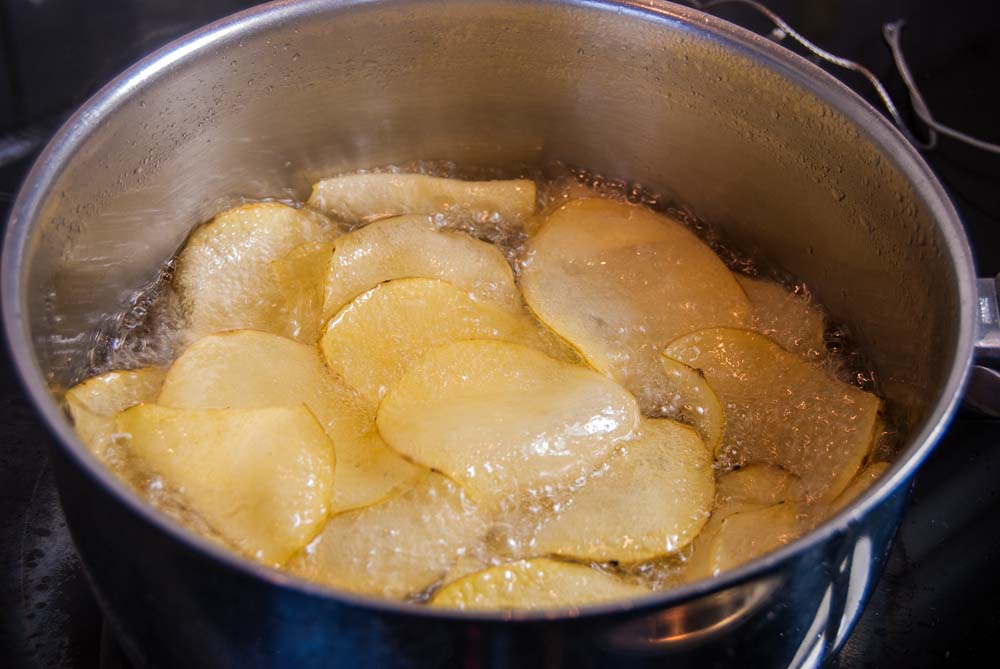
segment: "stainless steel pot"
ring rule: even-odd
[[[381,2],[307,0],[266,5],[207,27],[164,48],[108,85],[67,122],[35,165],[13,208],[2,259],[5,328],[24,383],[56,438],[53,450],[62,500],[80,555],[103,607],[135,663],[148,666],[427,665],[587,666],[657,663],[668,657],[679,666],[816,666],[845,640],[881,570],[914,472],[944,430],[963,390],[977,333],[977,299],[969,248],[954,209],[922,159],[878,113],[824,72],[761,37],[683,7],[655,1],[400,0]],[[809,283],[821,301],[856,333],[876,365],[884,392],[910,420],[904,450],[890,472],[860,499],[807,537],[722,577],[630,602],[553,614],[456,614],[366,599],[298,581],[227,553],[154,512],[97,462],[77,441],[51,390],[75,381],[100,316],[116,310],[176,250],[191,227],[235,196],[305,195],[313,178],[355,168],[418,159],[449,159],[461,164],[509,167],[559,159],[674,194],[746,250],[762,253]]]

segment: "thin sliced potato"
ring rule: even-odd
[[[805,297],[791,292],[776,282],[735,274],[736,279],[747,294],[753,307],[752,323],[753,329],[770,338],[786,349],[808,358],[818,357],[827,351],[824,340],[825,322],[823,312]]]
[[[574,362],[579,360],[574,351],[525,313],[514,313],[474,300],[465,292],[444,281],[418,278],[393,280],[379,285],[358,297],[338,313],[328,324],[320,344],[327,366],[374,404],[396,383],[410,365],[420,359],[428,350],[454,341],[477,338],[499,339],[523,344],[543,351],[554,357]]]
[[[413,365],[386,395],[379,408],[376,421],[383,438],[399,452],[460,482],[473,498],[489,506],[516,492],[528,493],[585,476],[608,458],[618,442],[630,436],[639,423],[638,409],[634,398],[611,380],[591,370],[555,360],[529,347],[496,340],[466,340],[435,349]]]
[[[675,391],[675,395],[669,402],[677,409],[674,418],[694,427],[703,441],[708,451],[714,455],[723,437],[725,426],[725,413],[714,391],[699,371],[669,357],[661,356],[661,364],[669,384]]]
[[[487,552],[477,552],[471,555],[467,554],[458,559],[449,569],[445,575],[439,581],[446,584],[463,577],[483,570],[489,567],[490,564],[487,559]]]
[[[665,352],[667,356],[701,370],[721,401],[726,413],[726,431],[718,453],[738,464],[766,463],[781,467],[800,478],[809,497],[826,501],[837,496],[854,477],[872,445],[880,404],[876,396],[839,381],[763,336],[746,330],[719,328],[692,333],[670,343]]]
[[[572,495],[566,506],[545,523],[535,538],[534,549],[540,554],[552,554],[593,562],[636,562],[676,552],[691,542],[708,519],[712,506],[715,484],[711,458],[699,436],[690,428],[666,419],[644,419],[637,436],[612,457],[605,471],[601,470]]]
[[[313,344],[319,339],[322,323],[322,309],[325,291],[325,281],[334,247],[333,242],[311,242],[297,247],[286,255],[270,263],[270,272],[277,286],[277,292],[282,301],[279,308],[286,321],[286,331],[277,333],[304,343]]]
[[[710,549],[710,565],[711,573],[718,574],[779,548],[800,536],[806,528],[804,524],[802,507],[794,503],[783,503],[776,505],[730,514],[722,522],[718,532],[713,539]]]
[[[132,370],[118,370],[92,377],[70,388],[65,395],[65,400],[78,437],[94,454],[103,459],[108,457],[107,449],[112,446],[111,437],[114,431],[114,422],[117,414],[132,406],[155,399],[163,382],[165,371],[157,366]]]
[[[315,414],[334,444],[338,461],[331,511],[336,512],[375,503],[405,488],[424,471],[388,448],[378,435],[373,424],[374,408],[327,370],[320,357],[318,349],[270,333],[242,330],[207,336],[189,347],[169,369],[157,402],[165,406],[194,409],[225,408],[257,408],[305,404]]]
[[[337,232],[321,214],[276,203],[257,203],[234,208],[220,214],[210,222],[196,229],[179,255],[174,280],[186,319],[188,342],[218,331],[249,328],[284,334],[288,327],[282,311],[283,301],[280,290],[268,270],[268,265],[304,243],[329,241]]]
[[[784,502],[804,502],[806,494],[800,479],[781,468],[765,464],[755,464],[720,475],[716,489],[716,509],[732,512],[748,505],[769,506]]]
[[[526,218],[535,211],[536,187],[532,180],[467,181],[417,174],[367,173],[341,176],[320,181],[314,185],[309,204],[326,213],[351,223],[407,214],[433,214],[458,209],[473,213],[498,214],[502,218]]]
[[[676,393],[660,362],[660,352],[672,339],[691,331],[714,326],[742,326],[750,321],[750,305],[741,287],[715,253],[682,224],[647,209],[602,199],[584,199],[568,202],[553,213],[529,242],[520,280],[526,302],[542,321],[577,348],[595,368],[611,375],[637,396],[645,414],[656,415],[678,409],[669,404]]]
[[[289,571],[304,578],[353,592],[398,599],[420,593],[441,579],[455,563],[473,553],[485,530],[486,521],[474,504],[469,501],[455,483],[438,474],[428,473],[409,490],[382,503],[332,517],[314,542],[287,564]]]
[[[502,252],[491,244],[477,240],[463,232],[440,230],[428,216],[407,216],[383,220],[368,225],[338,239],[327,277],[323,315],[324,319],[330,318],[355,298],[383,282],[395,279],[417,277],[443,279],[468,293],[472,299],[517,312],[522,310],[522,301],[514,281],[513,273]]]
[[[649,594],[649,590],[620,580],[610,575],[583,565],[557,561],[545,558],[537,558],[499,565],[461,578],[446,585],[436,592],[430,602],[431,606],[472,610],[506,610],[560,608],[582,606],[615,600],[625,600]]]
[[[333,485],[335,461],[333,446],[313,414],[305,406],[258,409],[229,409],[185,410],[145,404],[126,410],[116,419],[116,427],[131,451],[165,479],[209,525],[246,554],[266,564],[278,566],[315,536],[328,516]]]
[[[887,462],[874,462],[865,467],[851,482],[844,491],[833,500],[821,517],[825,518],[834,515],[853,501],[875,483],[889,468],[891,464]]]
[[[336,451],[344,454],[343,459],[338,459],[333,500],[331,504],[331,513],[339,513],[365,507],[382,502],[409,489],[427,470],[408,461],[384,442],[372,423],[365,431],[358,433],[337,430],[333,439],[342,445]]]
[[[785,502],[799,504],[805,496],[801,481],[781,468],[763,464],[756,464],[722,474],[717,481],[714,506],[711,517],[693,543],[691,555],[685,568],[683,580],[690,581],[716,574],[713,570],[713,544],[726,518],[735,513],[759,510]]]

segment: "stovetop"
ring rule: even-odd
[[[993,651],[1000,624],[1000,421],[962,413],[918,475],[889,564],[854,634],[834,664],[842,668],[971,666]],[[20,388],[5,350],[0,357],[0,594],[0,666],[77,669],[124,665],[83,577],[61,512],[46,452],[48,437]],[[118,71],[171,38],[252,3],[228,0],[195,3],[179,0],[0,0],[0,221],[43,140],[67,113]],[[1000,97],[996,85],[1000,61],[1000,15],[992,1],[888,0],[767,0],[763,2],[823,48],[864,63],[886,82],[891,94],[907,111],[906,94],[881,37],[881,23],[900,18],[907,20],[902,42],[910,65],[930,108],[941,121],[987,140],[999,142]],[[925,156],[948,189],[966,224],[981,275],[1000,274],[1000,158],[945,139]],[[743,7],[725,7],[716,13],[762,33],[771,26]],[[875,103],[871,90],[854,74],[833,72]]]

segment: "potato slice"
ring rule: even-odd
[[[529,347],[496,340],[466,340],[435,349],[413,365],[386,395],[379,408],[376,421],[383,438],[399,452],[460,482],[473,498],[489,506],[518,491],[527,493],[583,477],[608,458],[619,440],[629,437],[639,422],[635,399],[611,380],[591,370],[555,360]]]
[[[111,436],[114,432],[115,417],[122,411],[137,404],[154,400],[163,381],[165,370],[158,367],[147,367],[134,370],[118,370],[92,377],[70,388],[65,395],[65,400],[77,434],[85,446],[102,459],[109,457],[107,450],[112,445]]]
[[[73,420],[75,429],[82,442],[117,475],[132,488],[140,492],[151,505],[198,533],[231,549],[233,545],[206,523],[205,519],[193,512],[179,493],[170,487],[155,484],[148,468],[131,453],[123,435],[116,433],[116,419],[121,412],[136,405],[154,402],[159,392],[166,370],[159,367],[147,367],[129,371],[119,370],[92,377],[68,390],[65,396],[66,405]]]
[[[463,577],[486,569],[490,566],[489,557],[490,559],[489,546],[484,550],[477,550],[471,554],[467,553],[458,559],[449,569],[439,581],[446,584]],[[477,549],[482,545],[480,544]]]
[[[724,406],[726,415],[725,435],[718,453],[739,464],[767,463],[779,466],[800,477],[809,496],[821,500],[836,497],[856,474],[872,444],[880,403],[876,396],[839,381],[759,334],[743,330],[719,328],[689,334],[670,343],[665,352],[667,356],[701,370]]]
[[[432,348],[460,340],[476,338],[492,338],[521,343],[568,361],[580,361],[575,352],[558,338],[543,328],[526,313],[517,314],[475,301],[465,292],[444,281],[422,279],[400,279],[384,283],[361,295],[339,312],[328,324],[320,344],[327,365],[371,402],[377,403],[391,386],[395,384],[409,366]]]
[[[344,460],[338,460],[333,499],[331,505],[331,513],[339,513],[380,503],[407,490],[425,473],[426,469],[407,461],[385,443],[372,424],[366,431],[359,434],[352,432],[335,432],[335,442],[342,444],[336,451],[344,453]]]
[[[826,351],[824,339],[825,323],[824,313],[804,296],[792,293],[776,282],[735,274],[736,279],[747,294],[753,307],[752,321],[753,329],[769,337],[786,349],[808,358],[818,357]]]
[[[575,346],[595,368],[610,374],[636,395],[647,416],[678,409],[669,405],[677,390],[665,375],[659,356],[664,346],[679,335],[711,326],[740,326],[749,322],[750,304],[732,274],[710,248],[680,223],[643,208],[601,199],[585,199],[568,202],[553,213],[529,243],[520,278],[525,301],[544,323]]]
[[[427,214],[442,213],[457,209],[479,214],[497,214],[503,218],[522,218],[530,216],[534,212],[536,200],[536,185],[530,180],[467,181],[417,174],[379,173],[345,175],[320,181],[314,185],[309,204],[326,213],[348,222],[356,222],[406,214]]]
[[[692,541],[708,519],[712,506],[715,484],[711,458],[697,434],[690,428],[666,419],[644,419],[637,437],[611,458],[606,470],[601,470],[572,495],[566,506],[544,524],[534,540],[536,552],[598,562],[636,562],[675,552]]]
[[[675,396],[669,401],[676,409],[674,418],[694,427],[703,441],[708,451],[714,455],[723,437],[725,426],[725,413],[717,396],[699,371],[669,357],[661,356],[661,364],[669,384],[675,391]]]
[[[805,493],[800,480],[779,467],[763,464],[756,464],[722,474],[717,481],[714,506],[711,517],[693,543],[692,553],[685,568],[683,580],[692,581],[715,574],[712,553],[714,542],[726,518],[736,513],[759,510],[785,502],[797,504],[804,498]]]
[[[257,203],[234,208],[216,216],[211,222],[196,229],[178,256],[174,284],[178,290],[188,329],[188,340],[192,341],[207,334],[232,329],[249,328],[284,334],[287,327],[281,308],[283,301],[278,287],[268,271],[268,264],[282,257],[301,244],[329,240],[336,234],[332,226],[321,214],[276,203]]]
[[[538,558],[499,565],[464,577],[448,584],[436,592],[431,601],[431,606],[472,610],[506,610],[560,608],[582,606],[616,600],[625,600],[649,594],[649,590],[620,580],[610,575],[585,566],[543,558]]]
[[[258,409],[184,410],[143,403],[120,414],[116,422],[117,431],[124,435],[131,453],[135,453],[182,495],[207,523],[246,554],[266,564],[278,566],[315,536],[328,514],[333,485],[335,460],[333,446],[316,419],[305,406]]]
[[[710,565],[711,573],[718,574],[770,552],[799,537],[806,528],[803,521],[804,514],[801,506],[794,503],[784,503],[730,514],[722,521],[719,531],[713,539],[710,550]]]
[[[325,281],[334,247],[333,242],[311,242],[297,247],[286,255],[270,263],[270,271],[277,287],[277,292],[280,298],[279,309],[286,319],[286,329],[278,333],[305,343],[313,344],[319,339],[322,323],[322,309],[325,291]]]
[[[744,509],[748,506],[770,506],[783,502],[803,502],[805,498],[805,491],[800,479],[779,467],[765,464],[755,464],[723,474],[719,477],[716,489],[716,511],[734,512]]]
[[[317,349],[273,334],[244,330],[211,335],[190,346],[170,367],[157,401],[160,405],[191,409],[226,408],[256,408],[305,404],[317,417],[334,444],[338,461],[331,510],[336,512],[375,503],[405,488],[423,471],[386,446],[375,430],[373,407],[327,370]]]
[[[516,312],[522,311],[522,301],[514,281],[513,273],[502,252],[491,244],[477,240],[463,232],[440,230],[428,216],[405,216],[376,222],[342,237],[337,242],[327,278],[323,318],[329,318],[358,296],[383,282],[400,278],[421,277],[445,280],[470,294],[473,299]]]
[[[865,467],[851,482],[843,492],[834,499],[822,515],[824,519],[835,514],[852,502],[874,484],[891,466],[889,462],[874,462]]]
[[[286,566],[289,571],[304,578],[357,593],[398,599],[418,594],[437,582],[460,559],[474,554],[486,527],[486,521],[475,505],[470,502],[455,483],[438,474],[428,473],[408,491],[383,503],[332,517],[318,537]]]

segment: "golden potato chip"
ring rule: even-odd
[[[788,501],[804,502],[806,494],[800,479],[779,467],[765,464],[754,464],[720,475],[716,489],[716,508],[732,511],[748,505],[769,506]]]
[[[379,285],[355,299],[330,320],[321,339],[320,346],[329,367],[370,401],[377,403],[391,386],[395,384],[410,365],[418,360],[430,349],[455,341],[476,338],[492,338],[524,344],[569,361],[580,361],[574,351],[557,337],[546,330],[526,313],[513,313],[473,299],[465,292],[444,281],[418,278],[393,280]]]
[[[381,440],[374,426],[374,406],[361,399],[354,390],[328,372],[315,346],[308,346],[277,335],[249,330],[209,335],[191,346],[170,366],[157,402],[165,406],[195,409],[222,408],[258,408],[304,404],[316,415],[334,444],[338,461],[331,510],[335,512],[375,503],[407,487],[423,470],[404,459]]]
[[[715,493],[715,503],[710,518],[693,543],[692,551],[681,580],[690,581],[716,574],[713,553],[713,544],[725,520],[732,514],[759,510],[786,502],[796,505],[803,501],[805,494],[801,481],[793,475],[778,467],[765,464],[754,464],[740,469],[724,473],[718,477]],[[804,521],[801,529],[806,529]]]
[[[431,606],[472,610],[504,610],[561,608],[590,605],[615,600],[631,599],[650,593],[645,588],[627,583],[615,577],[583,565],[542,558],[503,564],[463,577],[442,587],[431,599]]]
[[[123,412],[116,420],[116,428],[131,450],[181,494],[191,507],[215,530],[248,555],[268,565],[279,565],[313,538],[327,518],[333,487],[335,460],[333,446],[318,422],[305,406],[256,409],[177,409],[144,403]]]
[[[439,229],[429,216],[403,216],[375,222],[338,239],[327,277],[323,315],[324,319],[330,318],[358,296],[383,282],[395,279],[420,277],[444,280],[467,292],[472,299],[516,312],[522,311],[522,300],[515,284],[511,268],[502,252],[495,246],[478,240],[463,232]]]
[[[460,483],[473,498],[489,506],[517,492],[527,492],[565,483],[586,475],[607,459],[619,441],[630,436],[639,423],[638,409],[634,398],[611,380],[592,370],[558,361],[523,345],[495,340],[468,340],[433,349],[411,367],[381,401],[376,420],[381,435],[392,447],[415,461],[444,473]]]
[[[718,574],[777,549],[799,537],[806,528],[803,518],[804,512],[800,505],[793,503],[784,503],[756,509],[752,509],[730,514],[722,521],[718,533],[714,536],[710,549],[710,569],[713,574]]]
[[[519,281],[528,305],[547,326],[570,342],[595,368],[610,374],[636,395],[645,414],[654,415],[677,408],[669,405],[676,393],[659,360],[663,347],[676,337],[695,330],[715,326],[742,326],[750,321],[750,303],[729,270],[706,244],[678,222],[640,207],[599,199],[572,200],[555,211],[529,242]]]
[[[824,509],[823,515],[824,519],[835,514],[852,502],[874,484],[891,466],[889,462],[874,462],[862,469],[846,488],[831,503],[828,509]]]
[[[726,414],[726,430],[718,453],[739,464],[766,463],[781,467],[800,478],[809,496],[816,499],[833,499],[844,489],[857,472],[872,444],[880,403],[877,397],[829,376],[823,371],[782,348],[763,335],[743,330],[720,328],[691,333],[671,342],[665,350],[666,355],[701,371],[721,401]]]
[[[470,555],[485,531],[486,521],[480,512],[455,483],[438,474],[428,473],[409,490],[380,504],[336,515],[330,519],[317,539],[287,565],[292,573],[327,585],[362,594],[399,598],[420,593],[442,578],[457,561]]]
[[[65,395],[65,400],[77,434],[81,441],[100,458],[105,459],[114,429],[114,421],[118,413],[132,406],[156,399],[166,371],[158,367],[146,367],[134,370],[117,370],[89,378],[69,389]]]
[[[699,371],[666,356],[661,356],[661,364],[668,383],[675,394],[668,402],[675,408],[673,417],[694,427],[702,439],[707,449],[714,455],[723,437],[725,426],[725,414],[717,396]]]
[[[676,552],[692,541],[709,517],[713,502],[715,483],[711,457],[695,431],[674,421],[663,419],[643,419],[637,436],[612,457],[605,469],[601,469],[566,501],[561,509],[545,522],[536,536],[533,548],[540,554],[552,554],[593,562],[637,562]]]
[[[277,333],[304,343],[313,344],[318,340],[322,324],[322,310],[325,291],[325,282],[334,247],[333,242],[312,242],[295,247],[290,253],[270,263],[270,271],[280,300],[278,310],[285,320],[285,330]]]
[[[336,234],[334,227],[320,214],[272,202],[240,206],[222,213],[195,230],[178,256],[174,284],[178,291],[187,327],[187,338],[190,342],[204,335],[227,330],[247,328],[279,333],[286,333],[287,323],[282,311],[284,301],[278,286],[268,271],[268,265],[305,243],[330,241]]]
[[[346,175],[323,180],[314,185],[309,204],[320,210],[345,221],[354,222],[407,214],[431,214],[458,209],[474,213],[496,214],[503,218],[520,218],[530,216],[535,210],[536,188],[534,181],[522,180],[468,181],[417,174],[383,173],[363,173]]]

